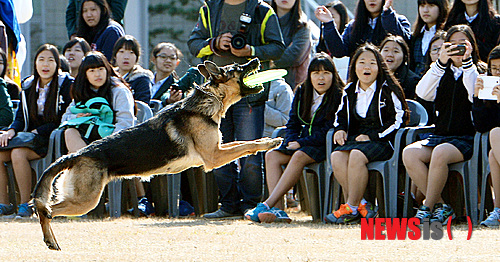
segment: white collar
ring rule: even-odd
[[[171,73],[170,75],[154,83],[156,86],[157,84],[161,85],[170,77],[173,75]],[[154,79],[156,79],[156,74],[155,72]]]
[[[472,16],[470,16],[466,13],[468,12],[465,12],[465,16],[466,20],[470,23],[478,16],[479,12]]]
[[[39,92],[40,89],[44,89],[46,92],[49,87],[51,82],[51,81],[44,86],[45,87],[40,87],[40,81],[38,81],[36,88],[36,92]]]
[[[376,18],[369,18],[368,22],[369,26],[373,29],[375,29],[376,24],[378,17],[374,17]]]
[[[371,84],[366,91],[360,88],[360,84],[359,79],[356,85],[356,89],[355,93],[366,92],[368,92],[368,89],[372,89],[371,90],[373,93],[376,89],[376,86],[377,80],[376,80]]]
[[[433,33],[437,32],[436,31],[436,25],[432,26],[429,30],[427,27],[427,25],[424,25],[421,30],[421,34],[422,33],[425,31]]]
[[[318,100],[316,99],[324,97],[324,94],[320,95],[314,88],[313,91],[313,100]]]

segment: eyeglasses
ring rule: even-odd
[[[495,68],[493,67],[488,70],[492,73],[490,74],[499,75],[500,75],[500,68]]]
[[[177,60],[177,56],[174,55],[168,56],[164,54],[160,54],[160,55],[155,56],[164,60],[170,59],[168,60],[175,60],[173,61]]]
[[[442,47],[435,47],[437,48],[432,48],[430,51],[430,53],[434,55],[438,54],[441,48]]]

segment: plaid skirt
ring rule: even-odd
[[[322,161],[326,160],[326,146],[306,146],[299,148],[296,150],[292,150],[286,149],[286,145],[283,145],[279,147],[281,148],[275,149],[278,151],[284,154],[288,155],[292,155],[297,151],[301,151],[303,152],[313,159],[318,163],[322,162]]]
[[[465,160],[471,159],[473,152],[473,143],[474,137],[469,135],[463,136],[443,136],[431,134],[427,139],[423,140],[422,146],[434,147],[441,144],[446,143],[452,144],[454,146],[461,152]]]
[[[392,157],[394,151],[392,147],[389,142],[385,141],[365,141],[361,142],[357,141],[347,141],[343,146],[339,146],[334,149],[334,151],[350,151],[356,149],[362,152],[367,158],[369,162],[387,160]]]

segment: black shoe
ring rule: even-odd
[[[236,213],[231,213],[218,209],[217,211],[210,213],[204,215],[203,217],[209,219],[213,219],[230,218],[242,218],[242,214]]]

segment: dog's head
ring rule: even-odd
[[[260,66],[259,58],[255,58],[245,64],[241,65],[236,63],[222,67],[218,67],[215,63],[207,60],[202,64],[198,65],[198,69],[201,74],[209,81],[211,86],[220,86],[221,84],[225,86],[239,86],[239,96],[242,97],[249,95],[258,93],[263,90],[263,86],[261,85],[250,87],[244,84],[243,79],[248,76],[252,74],[257,72]]]

